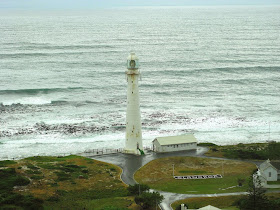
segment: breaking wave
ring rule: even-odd
[[[57,100],[51,100],[43,98],[37,97],[26,97],[28,98],[24,98],[16,100],[10,101],[0,102],[0,113],[4,110],[8,110],[12,108],[14,110],[18,107],[36,106],[45,105],[51,105],[55,106],[66,105],[74,105],[72,106],[91,104],[97,104],[100,102],[90,101],[88,100],[84,101],[75,101]]]
[[[5,94],[15,94],[19,95],[24,94],[28,95],[45,94],[56,92],[67,92],[79,89],[83,89],[83,87],[68,87],[66,88],[48,88],[30,89],[26,89],[8,90],[0,90],[0,94],[4,95]]]

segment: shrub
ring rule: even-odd
[[[135,203],[139,205],[144,209],[148,209],[153,206],[156,205],[160,204],[164,198],[159,192],[143,192],[140,196],[136,196],[135,199]]]
[[[2,178],[9,177],[16,174],[15,168],[8,168],[6,169],[0,169],[0,177]]]
[[[67,165],[64,167],[73,168],[81,168],[77,165],[71,164]]]
[[[39,168],[31,164],[29,164],[26,166],[30,169],[34,170],[38,170]]]
[[[82,173],[86,173],[90,172],[86,169],[82,170]]]
[[[13,187],[16,186],[23,186],[29,184],[30,182],[28,178],[21,176],[16,174],[16,172],[14,168],[8,168],[6,169],[1,169],[0,171],[0,175],[1,179],[0,180],[0,192],[7,192],[12,191]]]
[[[24,186],[29,184],[30,182],[31,181],[27,178],[22,176],[20,176],[19,175],[15,177],[14,181],[14,185],[17,186]]]
[[[48,169],[59,169],[59,166],[51,164],[41,164],[39,165],[41,168]]]
[[[22,195],[17,193],[9,192],[11,193],[1,194],[0,205],[6,204],[18,206],[24,209],[29,210],[37,210],[43,209],[43,205],[42,207],[43,202],[41,199],[35,198],[31,195]]]
[[[42,174],[42,172],[40,171],[26,170],[25,172],[28,174]]]
[[[129,185],[127,191],[128,189],[129,195],[137,195],[141,194],[141,193],[149,190],[151,188],[147,185],[143,184],[137,184],[133,185]]]
[[[215,148],[211,148],[211,151],[216,152],[219,150]]]
[[[216,144],[212,143],[198,143],[197,146],[218,146]]]
[[[63,172],[55,172],[58,178],[57,177],[57,181],[61,181],[70,180],[71,179],[71,175]]]
[[[35,180],[39,180],[43,178],[42,176],[34,175],[30,177],[31,179]]]
[[[241,186],[239,187],[243,186],[244,182],[245,184],[245,179],[239,178],[237,179],[238,185],[239,186]]]
[[[59,197],[57,196],[52,196],[48,198],[47,201],[54,202],[58,202],[59,201]]]

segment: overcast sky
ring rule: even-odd
[[[101,8],[124,7],[147,6],[187,6],[192,5],[190,6],[197,5],[280,5],[280,0],[0,0],[0,8],[3,9],[5,8],[10,9],[76,9],[90,9]]]

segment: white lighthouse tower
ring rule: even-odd
[[[126,124],[126,136],[125,147],[124,152],[127,153],[134,154],[138,155],[143,154],[142,134],[141,127],[141,120],[139,100],[139,95],[138,82],[140,74],[139,69],[138,71],[139,66],[139,62],[137,57],[136,57],[135,53],[130,53],[127,59],[127,69],[126,73],[128,85],[127,90],[127,101]]]

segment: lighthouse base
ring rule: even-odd
[[[138,149],[134,150],[125,149],[124,148],[123,153],[127,154],[140,155],[141,155],[141,153]]]

